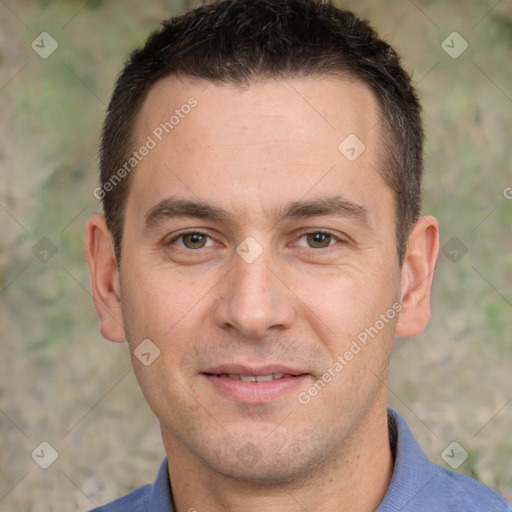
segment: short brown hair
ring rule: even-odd
[[[396,230],[398,259],[402,263],[409,234],[420,213],[421,197],[423,134],[420,105],[409,76],[401,66],[396,52],[365,22],[327,2],[319,0],[226,0],[201,7],[163,22],[161,29],[150,36],[143,47],[133,52],[117,80],[103,128],[100,152],[101,197],[107,223],[112,234],[117,259],[120,264],[125,204],[131,180],[128,175],[113,182],[116,174],[129,159],[135,143],[133,136],[138,114],[150,88],[159,80],[170,75],[202,79],[218,84],[249,84],[257,78],[285,78],[328,75],[350,77],[369,86],[379,102],[382,134],[386,142],[381,175],[394,192],[396,207]]]

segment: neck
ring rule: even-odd
[[[195,457],[168,436],[163,435],[169,464],[169,471],[176,512],[219,512],[235,512],[241,510],[245,512],[292,512],[315,511],[374,512],[387,491],[393,471],[393,457],[389,441],[386,402],[375,405],[356,427],[347,442],[334,454],[329,463],[304,477],[285,484],[256,484],[220,474],[199,462]]]

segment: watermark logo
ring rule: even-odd
[[[49,262],[55,255],[58,251],[57,247],[48,237],[43,237],[33,246],[32,251],[33,255],[43,263]]]
[[[442,49],[453,59],[457,59],[466,51],[469,46],[467,42],[459,33],[454,31],[450,34],[447,37],[441,44]]]
[[[151,135],[148,135],[145,141],[107,181],[93,190],[93,194],[96,199],[101,200],[132,172],[137,166],[164,138],[168,134],[187,116],[198,103],[194,97],[190,97],[178,110],[177,108],[167,121],[163,122],[152,131]]]
[[[256,260],[263,252],[263,248],[254,238],[249,236],[242,241],[236,248],[237,253],[245,262],[250,264]]]
[[[365,150],[366,148],[365,144],[354,134],[349,134],[338,146],[338,150],[351,162],[355,161]]]
[[[31,47],[41,58],[46,59],[52,55],[56,51],[58,47],[58,43],[50,34],[46,32],[41,32],[32,42]]]
[[[379,319],[371,326],[366,328],[357,335],[356,340],[352,341],[350,347],[343,354],[338,356],[335,361],[313,385],[305,391],[300,392],[298,396],[298,400],[301,404],[306,405],[324,389],[360,352],[367,346],[369,341],[377,336],[377,335],[402,309],[402,304],[396,301],[385,313],[380,315]]]
[[[56,461],[58,457],[58,453],[48,442],[44,441],[39,444],[31,453],[31,458],[43,469],[47,469]]]
[[[135,348],[134,353],[135,356],[143,365],[148,366],[152,364],[160,355],[161,351],[150,339],[145,339]]]
[[[468,251],[468,247],[457,237],[453,237],[443,246],[442,250],[443,254],[453,263],[457,263],[465,256]]]
[[[459,467],[465,462],[468,457],[468,453],[458,442],[454,441],[447,446],[443,451],[441,455],[442,459],[453,469],[457,469]]]
[[[254,465],[261,459],[262,455],[259,449],[252,443],[247,443],[240,449],[238,451],[236,455],[248,468]]]

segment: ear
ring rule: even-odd
[[[96,213],[87,221],[85,249],[91,275],[94,303],[100,319],[100,332],[108,340],[121,343],[125,341],[120,295],[120,288],[119,275],[111,233],[107,226],[104,216]]]
[[[401,296],[402,308],[397,325],[396,334],[401,337],[409,337],[421,333],[426,327],[430,318],[430,300],[433,277],[439,250],[439,226],[437,220],[431,216],[425,216],[418,219],[409,237],[407,249],[401,272]]]

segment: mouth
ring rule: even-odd
[[[255,368],[237,365],[224,365],[215,368],[211,368],[201,374],[207,381],[214,391],[224,397],[234,401],[254,404],[271,402],[294,390],[312,376],[300,370],[281,366],[270,366]]]
[[[239,380],[245,382],[265,382],[287,378],[294,378],[300,376],[298,375],[287,374],[281,373],[275,373],[264,375],[248,375],[229,373],[213,374],[205,373],[206,375],[210,375],[214,377],[224,378],[228,378],[234,380]]]

